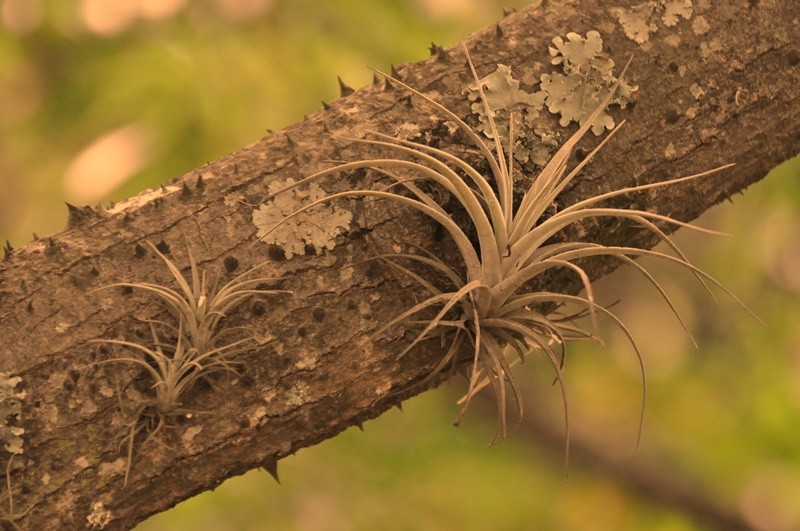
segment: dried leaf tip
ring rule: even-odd
[[[353,88],[344,83],[340,76],[337,76],[340,92],[340,97],[345,97],[350,95],[355,92]]]

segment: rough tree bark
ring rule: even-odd
[[[83,528],[89,516],[108,517],[107,529],[125,529],[229,478],[327,439],[423,390],[409,387],[426,375],[441,353],[431,344],[398,362],[396,355],[406,342],[401,334],[372,343],[368,334],[414,300],[411,285],[372,263],[353,266],[377,250],[412,244],[448,248],[447,239],[435,241],[433,224],[394,205],[356,206],[356,221],[331,252],[284,260],[255,239],[250,206],[225,200],[226,196],[257,200],[272,180],[301,177],[336,160],[354,160],[366,150],[342,138],[373,130],[397,134],[402,124],[416,124],[444,149],[460,149],[431,109],[402,91],[376,84],[346,95],[296,124],[193,171],[162,188],[143,193],[107,211],[73,208],[67,230],[12,252],[0,263],[0,361],[2,370],[21,377],[26,394],[17,424],[24,428],[24,454],[14,459],[11,481],[17,513],[32,507],[17,523],[30,529]],[[661,30],[642,47],[627,39],[605,2],[540,3],[510,15],[464,40],[481,75],[492,72],[498,62],[511,66],[517,78],[548,72],[550,38],[599,29],[607,51],[619,66],[634,53],[629,80],[640,87],[637,105],[614,114],[630,122],[562,198],[561,205],[633,183],[654,182],[735,161],[736,168],[691,184],[627,198],[617,203],[689,220],[764,176],[772,167],[800,151],[800,42],[800,16],[794,1],[696,2],[693,18]],[[111,282],[171,281],[161,262],[141,244],[163,242],[174,262],[186,268],[185,237],[204,268],[225,271],[223,259],[234,256],[241,270],[271,260],[266,272],[296,294],[292,302],[267,297],[256,299],[230,316],[231,325],[245,325],[260,338],[260,345],[242,357],[242,376],[213,389],[197,387],[186,402],[199,413],[158,434],[161,443],[144,445],[134,463],[129,485],[123,488],[123,456],[118,445],[126,419],[119,409],[117,393],[142,375],[124,365],[91,366],[93,362],[109,357],[88,341],[100,338],[134,339],[147,330],[140,320],[163,312],[152,297],[116,290],[111,297],[90,291]],[[462,89],[469,80],[460,43],[424,61],[397,68],[403,79],[465,116],[469,113]],[[611,220],[585,227],[591,240],[653,246],[653,238]],[[327,191],[358,185],[363,175],[339,178]],[[595,278],[614,267],[602,262],[588,266]],[[568,278],[552,277],[562,290],[570,287]]]

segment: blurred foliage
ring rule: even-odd
[[[330,3],[295,0],[0,0],[0,187],[0,240],[23,246],[32,233],[56,233],[65,223],[64,201],[81,203],[120,199],[174,177],[295,121],[337,95],[336,74],[356,88],[370,81],[366,68],[425,58],[429,41],[447,45],[498,18],[501,2],[480,0],[342,0]],[[633,456],[641,388],[634,356],[622,338],[609,329],[605,350],[589,344],[573,345],[567,367],[574,433],[589,433],[634,461],[653,458],[655,465],[677,470],[760,529],[800,529],[800,356],[800,161],[795,159],[727,205],[714,208],[699,221],[702,225],[732,233],[734,237],[712,239],[679,233],[677,238],[699,265],[722,280],[767,323],[761,328],[723,294],[716,305],[684,272],[653,264],[690,325],[701,348],[695,349],[672,317],[634,271],[619,271],[598,283],[598,294],[608,303],[622,299],[616,310],[629,325],[644,350],[649,374],[649,393],[642,456]],[[707,528],[665,501],[646,497],[575,460],[565,482],[562,456],[521,435],[488,450],[494,420],[472,412],[459,430],[451,427],[459,382],[406,402],[403,416],[396,409],[365,425],[280,462],[281,487],[264,472],[250,472],[142,524],[139,530],[396,529],[689,530]],[[528,408],[556,418],[562,409],[547,361],[534,358],[518,370],[527,383]],[[503,2],[509,8],[527,3],[520,0]]]

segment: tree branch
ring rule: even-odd
[[[376,84],[341,98],[298,123],[195,170],[160,189],[151,190],[106,210],[72,207],[67,230],[10,253],[0,264],[0,359],[4,371],[20,377],[27,393],[18,424],[24,428],[24,454],[15,459],[11,479],[16,507],[32,508],[16,522],[31,529],[82,528],[90,516],[109,519],[106,529],[124,529],[226,479],[322,441],[423,390],[409,387],[427,375],[442,353],[431,344],[398,361],[396,355],[406,343],[399,329],[389,339],[371,342],[369,334],[413,302],[414,292],[400,279],[374,262],[361,263],[379,249],[417,245],[447,247],[448,241],[436,242],[434,227],[409,211],[390,204],[354,203],[355,221],[333,251],[286,260],[254,239],[251,204],[264,196],[269,182],[301,177],[329,166],[329,161],[362,159],[369,149],[345,139],[375,130],[395,135],[411,123],[445,150],[465,151],[432,109],[398,89]],[[514,14],[464,40],[481,76],[493,71],[498,63],[509,65],[519,80],[535,80],[550,68],[546,49],[554,36],[600,29],[608,52],[618,65],[634,54],[629,80],[640,88],[637,105],[614,115],[630,122],[558,202],[565,206],[600,192],[688,174],[735,161],[736,168],[694,183],[622,199],[616,206],[638,208],[688,220],[763,177],[773,166],[800,151],[798,18],[791,2],[715,2],[697,6],[692,19],[661,30],[643,47],[626,38],[604,2],[590,0],[565,6],[531,7]],[[123,488],[124,454],[118,446],[129,420],[119,407],[119,400],[143,390],[136,371],[121,364],[91,365],[110,356],[91,339],[133,339],[148,332],[143,321],[165,313],[152,297],[121,289],[99,294],[91,290],[115,282],[171,282],[162,262],[144,245],[147,240],[159,245],[179,267],[188,268],[184,237],[203,268],[222,271],[223,278],[270,260],[263,274],[284,279],[275,285],[295,292],[294,303],[259,298],[227,317],[230,326],[245,326],[259,338],[259,346],[242,357],[241,376],[211,388],[197,387],[183,404],[197,413],[165,429],[144,445],[139,437],[129,485]],[[397,68],[402,79],[465,117],[470,113],[462,90],[471,80],[459,44],[419,63]],[[589,241],[653,246],[653,239],[611,219],[583,228]],[[330,179],[325,188],[330,192],[368,185],[362,174]],[[601,262],[587,267],[595,278],[614,265]],[[559,289],[576,288],[567,278],[550,278]]]

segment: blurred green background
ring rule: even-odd
[[[510,441],[487,449],[495,430],[491,406],[470,412],[462,428],[452,428],[461,382],[425,394],[365,425],[365,433],[354,429],[280,462],[281,487],[264,472],[250,472],[142,524],[138,530],[326,530],[377,529],[698,530],[711,528],[714,515],[725,513],[756,530],[800,530],[800,184],[800,162],[796,158],[734,200],[707,213],[698,224],[734,234],[729,239],[677,234],[687,253],[741,297],[767,324],[762,328],[723,294],[717,304],[683,272],[652,263],[653,270],[676,300],[700,346],[696,350],[652,290],[632,271],[619,271],[597,284],[602,301],[623,300],[615,309],[630,326],[644,352],[650,377],[644,440],[639,455],[634,455],[641,387],[635,357],[623,339],[609,329],[605,350],[592,345],[573,345],[567,369],[574,450],[567,481],[564,475],[560,397],[547,362],[533,357],[518,373],[526,383],[527,419]],[[295,121],[337,96],[336,74],[356,88],[372,79],[364,64],[378,67],[425,58],[430,41],[447,45],[500,17],[501,2],[493,0],[339,0],[0,0],[0,240],[23,247],[34,231],[42,236],[62,230],[67,214],[62,202],[83,204],[123,198],[181,174]],[[518,8],[527,2],[506,0],[501,5]]]

